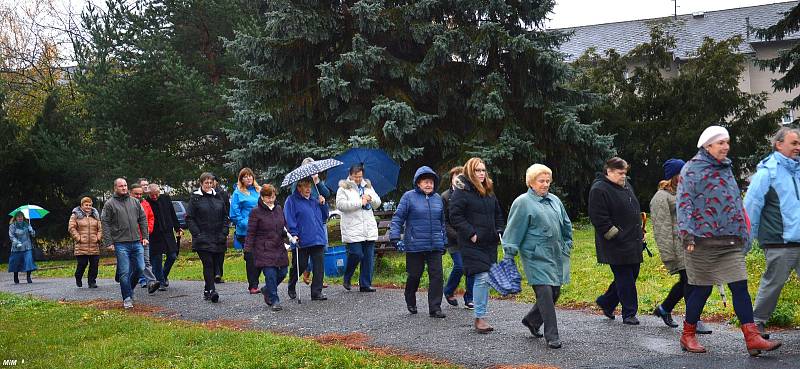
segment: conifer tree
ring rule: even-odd
[[[778,71],[784,76],[773,81],[773,86],[776,90],[788,92],[800,86],[800,43],[796,43],[789,49],[779,51],[778,56],[772,59],[757,61],[762,68],[767,68],[774,72]],[[763,40],[769,41],[774,40],[781,41],[788,35],[800,32],[800,2],[785,14],[784,18],[774,25],[764,29],[760,29],[756,31],[757,36]],[[788,104],[790,108],[795,109],[800,108],[800,94],[797,94]]]

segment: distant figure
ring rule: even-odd
[[[32,283],[31,273],[38,269],[33,257],[33,242],[32,238],[35,236],[35,232],[24,214],[20,211],[13,217],[9,227],[9,238],[11,242],[11,251],[9,259],[8,271],[12,273],[15,285],[19,283],[18,272],[26,272],[27,283]]]

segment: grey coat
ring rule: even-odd
[[[651,216],[653,226],[654,236],[662,261],[671,274],[675,274],[685,269],[684,250],[677,228],[676,199],[676,195],[664,189],[660,189],[653,197],[650,202]]]
[[[115,194],[112,198],[105,202],[102,212],[101,219],[103,239],[103,244],[107,246],[120,242],[138,242],[142,239],[149,239],[147,219],[142,206],[139,201],[127,195],[119,195]]]

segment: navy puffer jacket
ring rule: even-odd
[[[430,167],[422,166],[416,172],[414,178],[414,189],[404,193],[398,205],[397,210],[392,220],[390,231],[390,239],[399,240],[404,227],[403,240],[406,252],[444,251],[447,241],[445,230],[444,208],[441,196],[434,192],[427,196],[417,185],[418,179],[424,175],[432,175],[434,179],[434,189],[438,187],[440,179]]]

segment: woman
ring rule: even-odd
[[[77,267],[74,275],[77,287],[82,287],[82,278],[88,264],[89,267],[88,282],[88,288],[97,288],[96,281],[98,273],[98,267],[100,255],[100,242],[102,238],[102,227],[99,212],[93,207],[92,199],[88,197],[83,197],[80,202],[80,206],[73,209],[68,224],[68,230],[71,237],[76,243],[74,247],[74,254],[77,259]]]
[[[412,314],[417,314],[416,295],[422,274],[427,264],[429,281],[428,296],[429,316],[436,318],[446,318],[441,309],[443,282],[442,257],[447,241],[445,231],[444,210],[440,195],[434,192],[440,179],[433,170],[425,165],[416,170],[413,183],[414,189],[403,194],[391,222],[390,231],[390,239],[396,244],[400,239],[401,230],[404,230],[403,241],[406,257],[407,280],[404,294],[408,311]]]
[[[36,234],[23,212],[19,211],[12,219],[9,228],[9,238],[11,242],[11,252],[9,258],[8,271],[13,273],[13,279],[15,284],[19,283],[18,272],[26,272],[27,283],[32,283],[31,272],[38,269],[33,257],[33,243],[32,239]]]
[[[237,183],[237,187],[231,198],[230,211],[230,219],[235,227],[235,236],[238,244],[244,245],[248,230],[249,216],[252,209],[257,205],[259,197],[260,187],[254,178],[253,171],[249,168],[242,168],[239,173]],[[255,265],[251,250],[245,247],[243,251],[248,283],[248,289],[250,294],[256,294],[260,292],[258,288],[260,271]]]
[[[463,296],[465,309],[474,309],[473,298],[473,292],[474,276],[465,276],[463,268],[463,260],[461,254],[461,250],[458,246],[458,233],[450,221],[449,208],[448,206],[451,194],[454,190],[457,177],[463,173],[463,166],[456,166],[449,171],[450,182],[451,186],[441,194],[444,208],[446,227],[446,231],[448,239],[447,247],[447,251],[450,255],[453,263],[453,268],[446,282],[444,289],[444,294],[446,302],[453,306],[458,306],[458,301],[454,295],[456,290],[460,283],[462,276],[465,277],[465,292]]]
[[[296,298],[296,285],[298,278],[298,270],[305,270],[310,256],[313,261],[311,292],[311,299],[322,301],[328,298],[322,293],[324,273],[324,249],[328,242],[327,229],[325,225],[328,215],[328,206],[312,196],[313,178],[307,177],[298,182],[295,192],[288,197],[284,206],[284,214],[288,230],[298,248],[294,251],[299,255],[292,258],[292,268],[288,284],[288,294],[291,299]]]
[[[187,211],[186,221],[192,236],[192,250],[197,252],[203,266],[203,275],[205,283],[204,290],[204,299],[215,303],[219,301],[219,296],[215,289],[215,267],[222,262],[226,248],[228,215],[224,202],[214,188],[214,175],[207,172],[200,176],[201,187],[191,195]]]
[[[684,260],[684,250],[677,229],[676,200],[676,192],[681,170],[685,162],[679,159],[669,159],[663,164],[664,172],[664,179],[659,183],[657,192],[650,201],[651,218],[653,227],[655,241],[659,250],[660,258],[670,274],[679,274],[679,279],[672,287],[667,296],[661,304],[655,307],[653,314],[661,318],[668,327],[679,327],[670,314],[677,303],[689,295],[689,289]],[[701,321],[698,321],[697,333],[708,334],[712,332],[703,326]]]
[[[331,197],[331,191],[327,186],[325,180],[321,179],[318,174],[311,175],[313,182],[311,189],[311,199],[318,199],[320,205],[327,203],[327,198]],[[307,268],[302,273],[303,282],[307,285],[311,282],[310,275],[313,268],[313,261],[309,257]],[[311,157],[305,157],[301,163],[302,166],[316,161]],[[297,183],[293,183],[291,186],[291,193],[294,193],[296,189]],[[323,281],[323,288],[328,288],[328,284]],[[327,247],[324,247],[323,252],[327,252]]]
[[[528,328],[535,338],[545,337],[548,347],[554,349],[561,348],[557,324],[555,305],[560,295],[561,286],[570,282],[570,255],[573,244],[571,222],[563,205],[559,198],[548,192],[552,181],[552,170],[542,164],[535,164],[526,170],[526,183],[529,188],[527,192],[516,198],[510,209],[507,226],[503,238],[503,247],[506,257],[512,257],[519,252],[528,282],[533,288],[536,296],[536,303],[522,320],[522,324]],[[544,324],[544,335],[538,330]]]
[[[614,311],[617,305],[622,304],[623,325],[638,325],[639,321],[636,316],[638,309],[638,297],[636,283],[643,258],[643,236],[640,206],[631,184],[627,181],[628,163],[619,157],[612,157],[604,164],[604,173],[599,173],[592,185],[589,193],[588,210],[589,218],[595,229],[595,237],[596,255],[598,263],[609,265],[614,277],[606,292],[597,298],[596,302],[608,319],[615,319]]]
[[[501,234],[505,226],[505,218],[499,203],[493,192],[493,182],[488,175],[485,163],[479,158],[470,158],[464,166],[464,174],[457,177],[455,188],[449,203],[450,220],[458,233],[458,242],[463,259],[464,271],[467,276],[474,276],[473,295],[475,308],[474,313],[475,318],[474,327],[477,332],[484,334],[493,331],[493,327],[487,323],[484,318],[486,314],[489,296],[488,272],[491,265],[497,262],[497,249]]]
[[[683,167],[677,190],[677,209],[678,229],[686,250],[685,259],[688,282],[692,287],[686,301],[686,313],[683,332],[680,341],[682,349],[695,353],[703,353],[707,350],[697,342],[696,335],[696,326],[705,304],[715,285],[726,283],[731,290],[734,309],[739,320],[749,355],[756,356],[763,351],[771,351],[781,346],[781,342],[762,339],[754,323],[753,310],[747,283],[747,275],[744,249],[750,242],[749,225],[742,204],[741,194],[731,168],[731,160],[727,158],[730,147],[730,137],[727,130],[720,126],[710,126],[704,130],[698,141],[698,153]]]
[[[265,285],[261,290],[266,304],[271,307],[274,312],[282,309],[277,291],[277,287],[286,276],[289,262],[284,244],[286,237],[285,229],[286,224],[282,207],[275,204],[276,190],[274,186],[267,184],[261,187],[257,206],[251,210],[248,220],[247,233],[244,245],[252,255],[254,267],[265,275]]]
[[[378,229],[373,210],[381,205],[381,199],[372,187],[371,182],[364,178],[363,166],[357,165],[350,168],[348,178],[339,182],[339,187],[336,197],[336,208],[342,212],[340,225],[342,238],[342,242],[347,245],[347,263],[343,280],[343,286],[348,292],[351,288],[351,279],[360,262],[359,291],[364,292],[376,292],[371,286],[372,282],[374,251],[375,243],[378,237]]]

